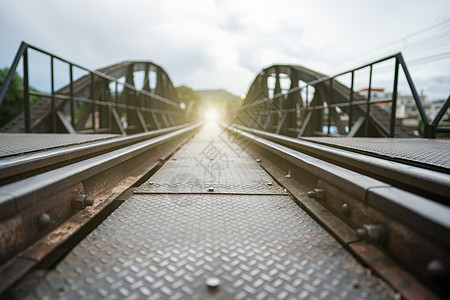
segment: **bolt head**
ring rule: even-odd
[[[382,244],[385,242],[386,238],[386,231],[382,225],[381,225],[364,224],[363,227],[357,229],[356,232],[359,238],[365,240],[367,243],[372,244]]]
[[[256,162],[261,162],[261,159],[256,159]]]
[[[208,190],[208,192],[214,192],[214,188],[213,187],[209,187]]]
[[[220,286],[221,282],[219,278],[215,277],[210,277],[206,279],[206,286],[211,290],[215,290]]]
[[[274,184],[272,182],[268,182],[267,185],[272,186]]]
[[[87,196],[84,200],[84,206],[92,206],[94,204],[94,200],[91,198],[87,198]]]
[[[359,239],[365,240],[367,236],[367,230],[364,228],[358,228],[356,231],[356,233]]]
[[[348,203],[343,203],[342,208],[341,206],[341,210],[342,214],[346,217],[349,217],[350,213],[350,207]]]
[[[46,228],[50,225],[52,221],[49,215],[45,213],[44,213],[40,215],[38,221],[38,227],[41,231],[42,230]]]
[[[82,194],[80,195],[79,195],[74,199],[72,201],[72,207],[75,209],[83,209],[85,207],[85,203],[86,195]]]
[[[148,182],[148,185],[154,185],[154,182]]]
[[[318,200],[323,199],[325,196],[325,190],[321,188],[317,188],[312,191],[309,191],[308,193],[308,197],[311,198],[316,198]]]

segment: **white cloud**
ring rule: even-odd
[[[47,0],[5,0],[0,2],[0,66],[9,66],[22,39],[89,68],[97,68],[128,59],[140,59],[151,60],[163,66],[168,72],[175,84],[185,84],[197,88],[225,88],[237,94],[244,93],[258,71],[274,63],[300,64],[324,73],[332,74],[382,56],[385,51],[396,52],[402,45],[394,45],[373,53],[364,54],[375,48],[448,18],[446,14],[450,9],[450,2],[442,0],[427,2],[416,0],[389,1],[385,0],[373,2],[345,0],[299,1],[293,0],[277,1],[207,0],[185,1],[153,1],[135,0],[131,1]],[[426,70],[426,76],[450,76],[448,60]],[[437,51],[435,47],[415,46],[408,50],[411,56]],[[439,51],[450,51],[449,41],[441,39]],[[416,78],[423,78],[419,73]]]

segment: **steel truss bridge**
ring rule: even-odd
[[[203,122],[197,102],[181,104],[169,76],[161,66],[149,61],[126,61],[94,71],[26,43],[22,43],[0,90],[1,105],[21,61],[23,68],[24,111],[0,129],[0,290],[2,298],[173,299],[281,299],[394,298],[419,299],[448,298],[450,294],[450,141],[434,138],[450,129],[439,125],[446,113],[450,102],[449,97],[433,120],[429,119],[405,62],[400,53],[330,77],[297,65],[275,65],[264,69],[256,76],[237,115],[218,122]],[[399,72],[405,75],[423,124],[423,138],[418,138],[395,119]],[[49,57],[50,93],[37,92],[29,88],[29,50]],[[393,96],[385,99],[371,97],[373,67],[385,61],[394,62]],[[368,96],[364,97],[354,91],[357,71],[369,71]],[[67,65],[70,83],[56,90],[55,63]],[[142,88],[135,82],[136,72],[144,72]],[[351,79],[348,86],[340,82],[343,75]],[[389,103],[390,110],[381,109],[378,103]],[[41,101],[31,104],[30,97],[39,97]]]

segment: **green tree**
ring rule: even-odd
[[[176,90],[178,98],[180,103],[185,103],[185,105],[187,105],[192,101],[193,101],[198,105],[201,101],[202,103],[202,98],[192,89],[186,86],[182,85],[183,86],[176,87]]]
[[[24,110],[23,91],[23,80],[21,76],[16,72],[13,77],[11,83],[0,108],[0,127],[4,126],[7,123],[13,118],[19,114]],[[2,87],[5,79],[10,68],[5,68],[0,70],[0,87]],[[33,104],[39,100],[39,97],[34,96],[30,96],[30,104]],[[32,88],[29,89],[36,91],[36,90]]]

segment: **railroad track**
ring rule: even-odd
[[[254,156],[271,175],[294,196],[297,202],[352,252],[406,297],[413,299],[434,297],[427,291],[428,287],[444,297],[449,297],[450,275],[450,206],[450,179],[448,167],[442,167],[437,171],[341,149],[306,139],[297,139],[257,130],[237,125],[222,124],[243,148]],[[444,143],[444,157],[448,149]]]
[[[449,295],[450,208],[449,201],[450,178],[445,170],[429,170],[416,166],[357,153],[308,140],[291,138],[230,124],[222,124],[228,137],[240,150],[249,153],[292,197],[297,204],[318,222],[349,251],[407,299],[445,297]],[[12,157],[4,160],[0,167],[1,248],[0,290],[5,291],[12,286],[32,270],[54,265],[82,239],[134,192],[135,197],[168,194],[167,190],[150,189],[148,180],[181,145],[200,129],[201,123],[181,126],[125,137],[120,137]],[[237,190],[196,191],[196,187],[183,186],[186,195],[197,194],[206,196],[214,192],[217,197],[245,197],[249,191],[241,192]],[[259,193],[252,191],[252,197],[277,197],[281,195]],[[176,187],[169,195],[174,199],[184,193]],[[146,182],[141,194],[134,188]],[[181,166],[185,164],[181,156]]]
[[[89,143],[64,147],[9,157],[0,161],[0,252],[0,292],[4,291],[29,271],[40,264],[49,265],[63,255],[60,250],[76,236],[78,240],[93,228],[92,222],[98,217],[103,218],[120,203],[120,195],[159,168],[168,157],[197,131],[201,123],[169,128],[125,137],[120,137]]]

